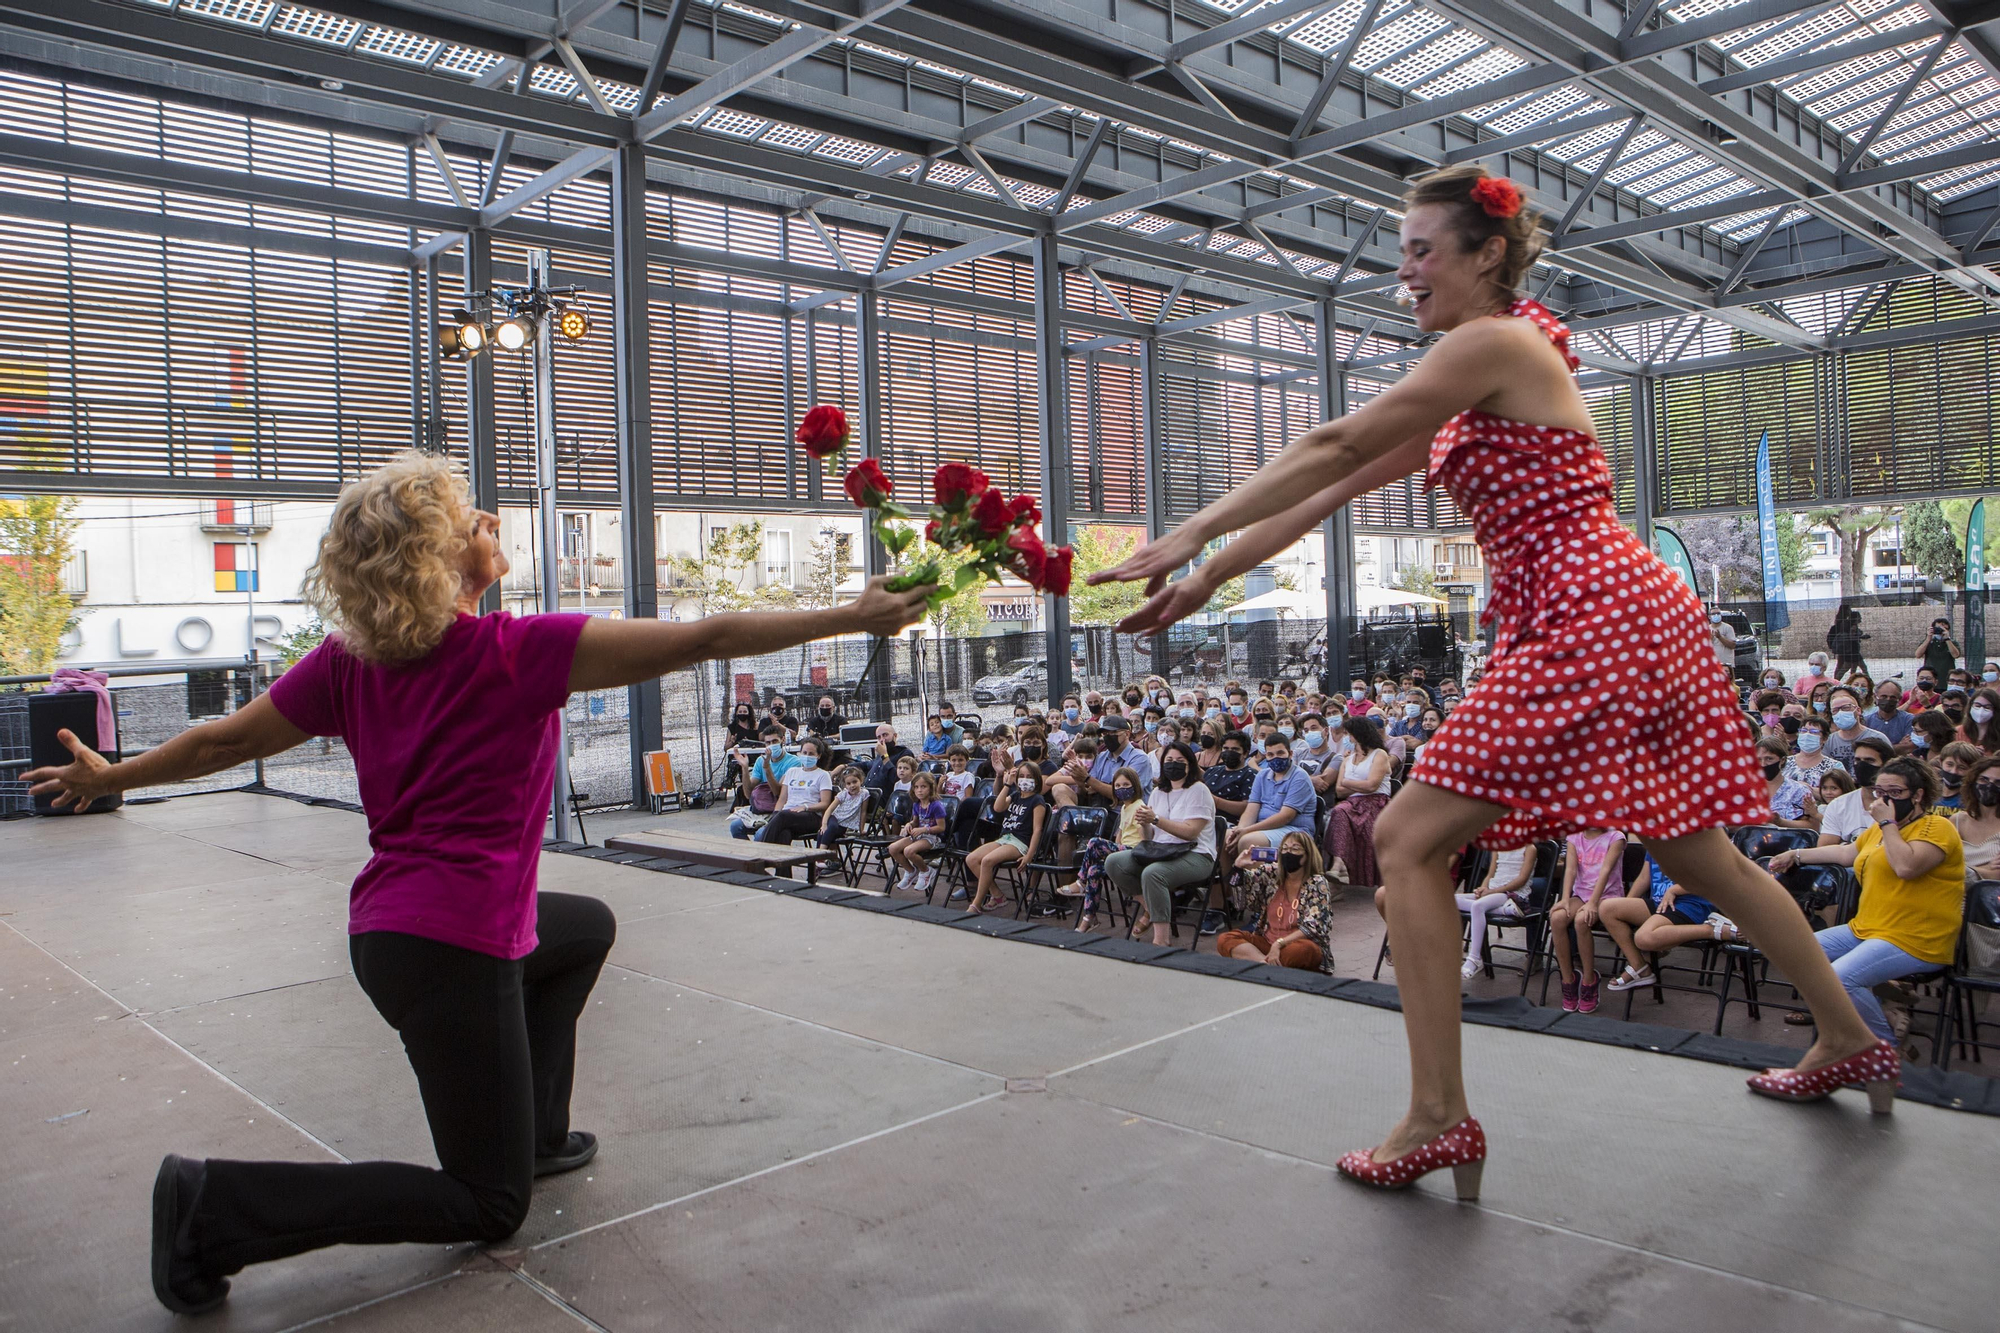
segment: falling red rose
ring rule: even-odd
[[[1013,521],[1011,508],[997,489],[989,489],[981,494],[972,512],[972,519],[986,536],[999,536],[1007,531]]]
[[[1042,590],[1058,596],[1067,596],[1071,588],[1073,552],[1070,546],[1065,545],[1047,553],[1044,569]]]
[[[1042,515],[1034,498],[1027,495],[1016,495],[1009,506],[1010,521],[1017,525],[1032,525],[1041,522]]]
[[[837,405],[816,405],[808,411],[797,427],[794,437],[810,456],[823,459],[843,449],[848,443],[850,429],[844,412]]]
[[[1040,537],[1031,528],[1023,527],[1015,530],[1009,537],[1006,544],[1010,552],[1009,565],[1031,585],[1039,589],[1043,586],[1048,553]]]
[[[866,458],[849,471],[843,483],[843,489],[852,502],[862,508],[878,508],[881,501],[893,493],[893,485],[882,469],[878,461]]]

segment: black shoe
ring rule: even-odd
[[[572,1131],[559,1151],[550,1155],[536,1155],[533,1172],[536,1178],[567,1172],[582,1167],[594,1158],[598,1146],[596,1137],[589,1132]]]
[[[193,1246],[189,1233],[192,1215],[205,1179],[205,1165],[171,1154],[163,1158],[154,1186],[151,1255],[152,1280],[156,1296],[169,1310],[183,1314],[201,1314],[220,1306],[227,1297],[231,1285],[225,1277],[201,1275],[196,1265]]]
[[[1224,913],[1219,910],[1212,909],[1204,912],[1197,933],[1218,934],[1224,929],[1226,922]]]

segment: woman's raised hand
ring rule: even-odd
[[[1121,565],[1092,574],[1086,581],[1091,587],[1111,582],[1147,581],[1148,596],[1158,593],[1171,573],[1197,558],[1206,544],[1184,527],[1145,544]]]
[[[850,604],[851,613],[859,622],[859,631],[885,638],[896,637],[904,629],[922,619],[925,613],[925,599],[935,589],[935,585],[924,585],[901,592],[890,592],[886,586],[888,580],[884,575],[870,579],[861,595]]]
[[[99,754],[83,743],[67,728],[57,731],[57,739],[72,752],[75,761],[67,765],[37,768],[22,774],[22,781],[30,785],[30,794],[37,797],[53,794],[53,806],[79,813],[87,811],[97,799],[116,793],[117,789],[107,778],[111,765]]]
[[[1213,592],[1197,571],[1156,590],[1140,608],[1120,621],[1116,628],[1120,632],[1138,635],[1159,634],[1178,621],[1202,610],[1213,597]],[[1116,571],[1107,571],[1105,577]]]

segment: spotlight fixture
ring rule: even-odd
[[[1732,130],[1716,122],[1704,120],[1702,124],[1704,132],[1711,141],[1720,146],[1732,145],[1739,142],[1739,136]]]
[[[557,319],[556,330],[562,337],[571,342],[580,342],[587,337],[590,329],[590,322],[586,312],[581,306],[569,306],[561,311]]]
[[[455,328],[459,346],[462,351],[470,356],[486,349],[488,342],[487,328],[475,319],[468,317]]]
[[[533,329],[530,320],[526,317],[517,315],[499,323],[494,330],[495,340],[500,348],[511,351],[517,351],[525,347],[533,338]]]

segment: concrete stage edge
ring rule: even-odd
[[[720,877],[695,878],[575,855],[544,854],[543,887],[603,897],[621,917],[621,936],[582,1028],[575,1119],[605,1144],[590,1169],[543,1182],[527,1225],[504,1247],[339,1248],[247,1271],[224,1311],[182,1328],[1027,1330],[1294,1329],[1991,1329],[2000,1280],[1988,1258],[1996,1121],[1906,1101],[1877,1119],[1857,1092],[1804,1109],[1751,1098],[1731,1066],[1491,1026],[1465,1028],[1468,1080],[1493,1146],[1481,1205],[1451,1202],[1448,1178],[1386,1196],[1338,1180],[1333,1159],[1377,1139],[1400,1111],[1405,1061],[1400,1015],[1368,1004],[1000,939],[894,914],[845,910]],[[400,1045],[347,975],[345,887],[368,853],[359,815],[265,796],[227,793],[131,807],[109,816],[0,822],[0,1179],[0,1329],[166,1329],[146,1279],[147,1196],[160,1155],[435,1160]]]

